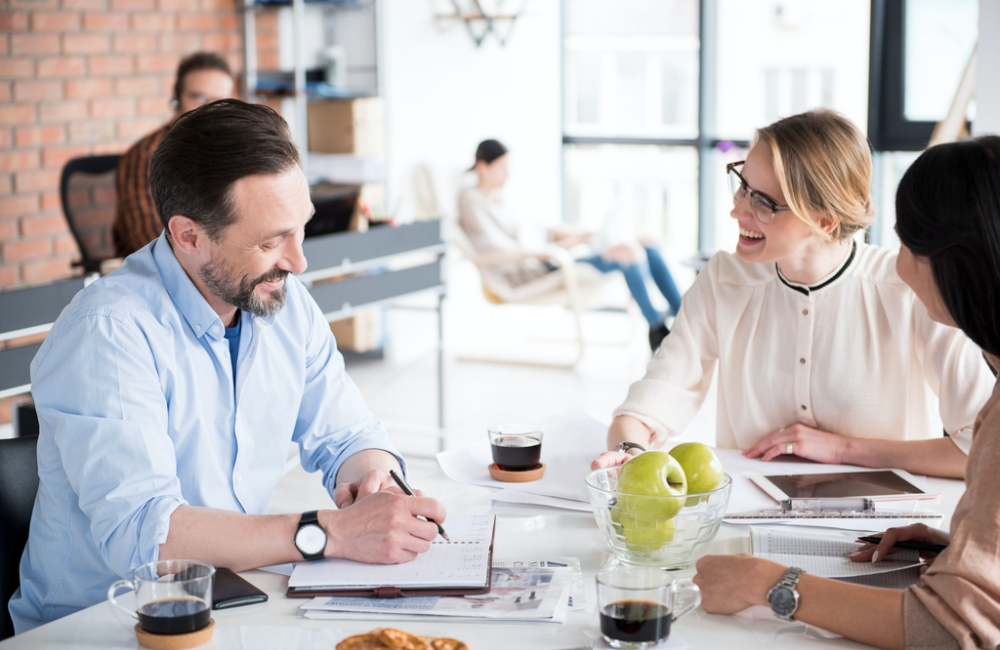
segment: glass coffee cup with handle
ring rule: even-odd
[[[197,631],[207,626],[211,620],[212,592],[215,570],[212,565],[193,560],[167,560],[146,564],[134,569],[131,580],[118,580],[108,590],[108,601],[137,620],[140,627],[153,634],[182,634]],[[130,589],[135,592],[136,610],[132,611],[116,601],[116,594],[121,589]]]
[[[642,649],[656,645],[669,637],[672,623],[701,605],[700,589],[688,580],[678,581],[660,569],[625,565],[617,565],[598,574],[596,579],[597,589],[599,628],[604,641],[614,648]]]

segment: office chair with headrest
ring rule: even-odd
[[[64,213],[73,236],[80,250],[81,261],[74,264],[88,273],[100,271],[101,262],[115,257],[115,249],[112,237],[112,228],[116,214],[116,170],[120,154],[76,158],[68,161],[62,170],[60,184],[60,194]]]
[[[36,447],[38,436],[28,436],[16,438],[0,440],[0,599],[0,641],[15,634],[7,605],[19,585],[19,564],[28,536],[31,515],[39,481],[37,469]]]

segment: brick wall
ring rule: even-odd
[[[58,193],[59,174],[63,164],[72,157],[123,151],[133,142],[164,123],[170,116],[169,100],[177,63],[184,54],[199,50],[222,52],[236,72],[242,68],[242,21],[234,0],[0,0],[0,249],[0,288],[43,282],[68,275],[77,250],[63,218]],[[276,14],[267,11],[259,16],[258,27],[262,67],[276,64]]]
[[[200,50],[220,52],[237,72],[242,69],[242,20],[235,0],[0,0],[0,290],[71,276],[71,263],[79,254],[62,213],[58,191],[60,170],[66,161],[77,156],[124,152],[131,143],[164,123],[172,114],[169,104],[176,66],[183,55]],[[258,14],[259,65],[266,67],[277,66],[277,15],[271,11]],[[0,401],[0,423],[8,421],[9,401]]]

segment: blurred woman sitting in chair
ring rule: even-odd
[[[496,140],[486,140],[477,145],[475,165],[470,169],[478,174],[479,184],[462,191],[459,200],[459,224],[478,254],[519,251],[526,249],[517,221],[506,209],[500,194],[508,176],[508,149]],[[680,307],[681,297],[660,252],[648,242],[614,242],[610,237],[603,237],[608,242],[598,254],[586,255],[576,261],[585,263],[603,274],[620,270],[649,327],[649,343],[654,352],[669,332],[665,319],[667,315],[659,313],[653,305],[647,291],[643,266],[648,262],[648,271],[669,305],[669,315],[675,315]],[[522,286],[559,271],[555,265],[536,257],[519,261],[498,264],[491,271],[512,287]],[[569,249],[582,244],[598,244],[599,238],[590,233],[575,233],[562,229],[553,229],[551,233],[556,246]],[[555,288],[544,282],[537,285],[545,291]]]

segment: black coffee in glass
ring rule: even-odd
[[[137,612],[140,626],[148,632],[156,634],[178,634],[187,633],[199,630],[208,625],[210,620],[210,609],[205,601],[195,598],[167,598],[146,603]]]
[[[663,605],[646,601],[619,601],[606,606],[600,613],[600,626],[602,634],[609,638],[624,642],[638,643],[662,641],[669,636],[671,621],[671,614],[668,608]]]
[[[534,436],[506,436],[494,437],[491,441],[492,454],[495,465],[501,470],[510,471],[522,471],[532,469],[539,465],[541,453],[541,440]]]

